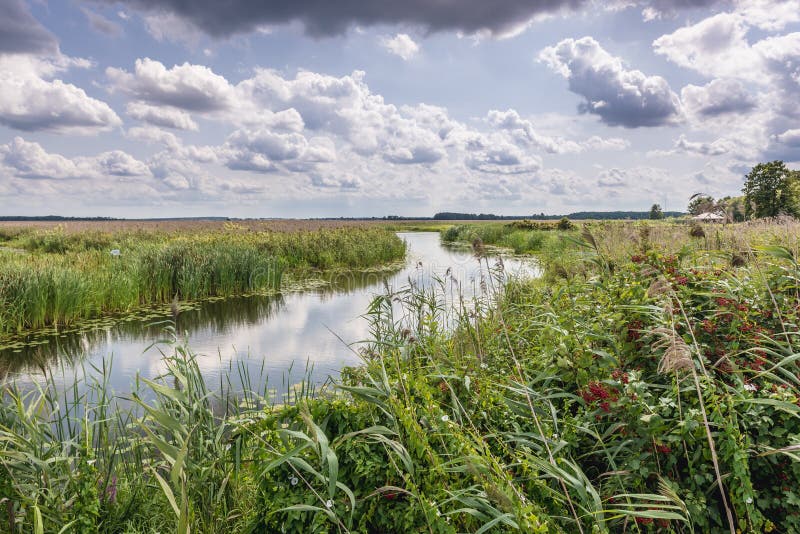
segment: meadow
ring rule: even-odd
[[[366,312],[371,324],[371,338],[359,347],[363,365],[343,371],[341,382],[313,392],[301,386],[288,391],[284,404],[270,406],[262,392],[247,391],[235,398],[215,392],[203,379],[190,348],[165,324],[167,373],[160,380],[139,382],[133,408],[121,408],[105,393],[102,368],[86,392],[77,387],[61,392],[52,386],[26,392],[7,385],[0,415],[0,528],[13,532],[386,532],[571,532],[797,532],[800,528],[800,339],[800,224],[790,218],[729,225],[692,226],[671,222],[587,223],[564,230],[495,223],[462,225],[442,229],[442,239],[473,246],[476,262],[485,262],[494,274],[481,282],[495,298],[462,302],[455,310],[442,304],[457,282],[448,279],[428,290],[410,287],[377,297]],[[539,257],[544,276],[534,280],[507,279],[501,263],[485,257],[489,246],[500,246]]]
[[[285,221],[239,223],[175,221],[159,222],[104,221],[63,225],[45,224],[0,227],[0,335],[23,332],[47,326],[64,327],[87,319],[128,312],[142,307],[166,303],[279,290],[286,274],[296,279],[309,272],[337,269],[359,270],[378,266],[403,259],[405,244],[391,232],[374,226],[318,221],[291,222]]]

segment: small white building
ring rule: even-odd
[[[703,213],[696,216],[692,217],[692,220],[700,222],[724,222],[727,218],[718,214],[707,212],[708,213]]]

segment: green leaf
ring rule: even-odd
[[[41,511],[37,504],[33,504],[34,520],[34,530],[35,534],[44,534],[44,528],[42,516]]]
[[[493,519],[485,524],[474,533],[477,534],[481,534],[488,531],[496,525],[500,523],[503,523],[514,529],[518,529],[519,527],[516,522],[513,521],[514,516],[510,513],[505,513]]]
[[[181,513],[176,501],[174,494],[168,483],[160,476],[156,470],[153,470],[153,473],[162,489],[162,490],[177,517],[180,519]]]
[[[787,260],[793,263],[796,263],[793,253],[791,251],[784,247],[776,245],[768,245],[764,246],[756,247],[756,249],[761,251],[765,253],[770,256],[781,259]]]
[[[332,449],[327,449],[326,462],[328,466],[328,496],[332,499],[335,495],[337,479],[338,479],[338,457]]]

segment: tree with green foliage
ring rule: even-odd
[[[712,196],[701,193],[696,193],[690,197],[690,200],[687,209],[688,213],[693,216],[699,215],[705,213],[715,213],[720,210],[717,202]]]
[[[784,162],[778,160],[771,162],[757,164],[746,177],[743,192],[745,196],[745,215],[747,219],[754,218],[773,217],[784,214],[795,215],[797,211],[797,202],[792,184],[793,172],[788,169]]]
[[[562,217],[559,221],[557,225],[558,229],[561,230],[569,230],[574,227],[573,226],[572,222],[566,217]]]
[[[659,220],[664,218],[664,214],[662,209],[659,204],[653,204],[650,210],[649,218],[652,220]]]
[[[729,221],[737,222],[741,222],[745,220],[745,200],[743,196],[733,197],[727,196],[717,201],[726,215]]]
[[[793,212],[795,215],[800,214],[800,170],[789,170],[788,186],[793,202],[794,211]]]

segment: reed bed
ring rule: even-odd
[[[129,231],[113,233],[92,231],[73,233],[58,228],[42,231],[25,230],[15,233],[0,250],[0,335],[46,326],[62,326],[111,313],[122,313],[143,306],[209,297],[237,295],[280,289],[284,272],[299,278],[309,271],[336,269],[363,269],[399,260],[405,255],[405,244],[391,232],[377,228],[357,228],[286,232],[255,231],[231,225],[222,231],[188,232],[157,232]]]
[[[447,305],[460,282],[449,277],[430,289],[411,287],[377,297],[366,314],[372,325],[370,338],[357,346],[364,365],[345,370],[334,389],[302,390],[282,405],[266,406],[265,398],[249,391],[236,398],[215,392],[201,377],[188,348],[176,343],[166,353],[169,372],[160,380],[142,383],[133,408],[113,408],[100,379],[93,398],[58,393],[51,387],[25,394],[8,387],[0,415],[0,489],[5,497],[2,520],[12,532],[56,531],[65,525],[88,532],[142,532],[156,529],[183,532],[385,533],[627,532],[640,533],[795,532],[800,530],[800,330],[800,264],[792,221],[738,226],[723,236],[723,249],[680,237],[690,229],[653,226],[646,240],[630,241],[626,226],[597,226],[561,236],[564,255],[540,258],[549,276],[536,280],[508,280],[500,263],[480,283],[485,295]],[[477,242],[475,261],[488,262]]]

